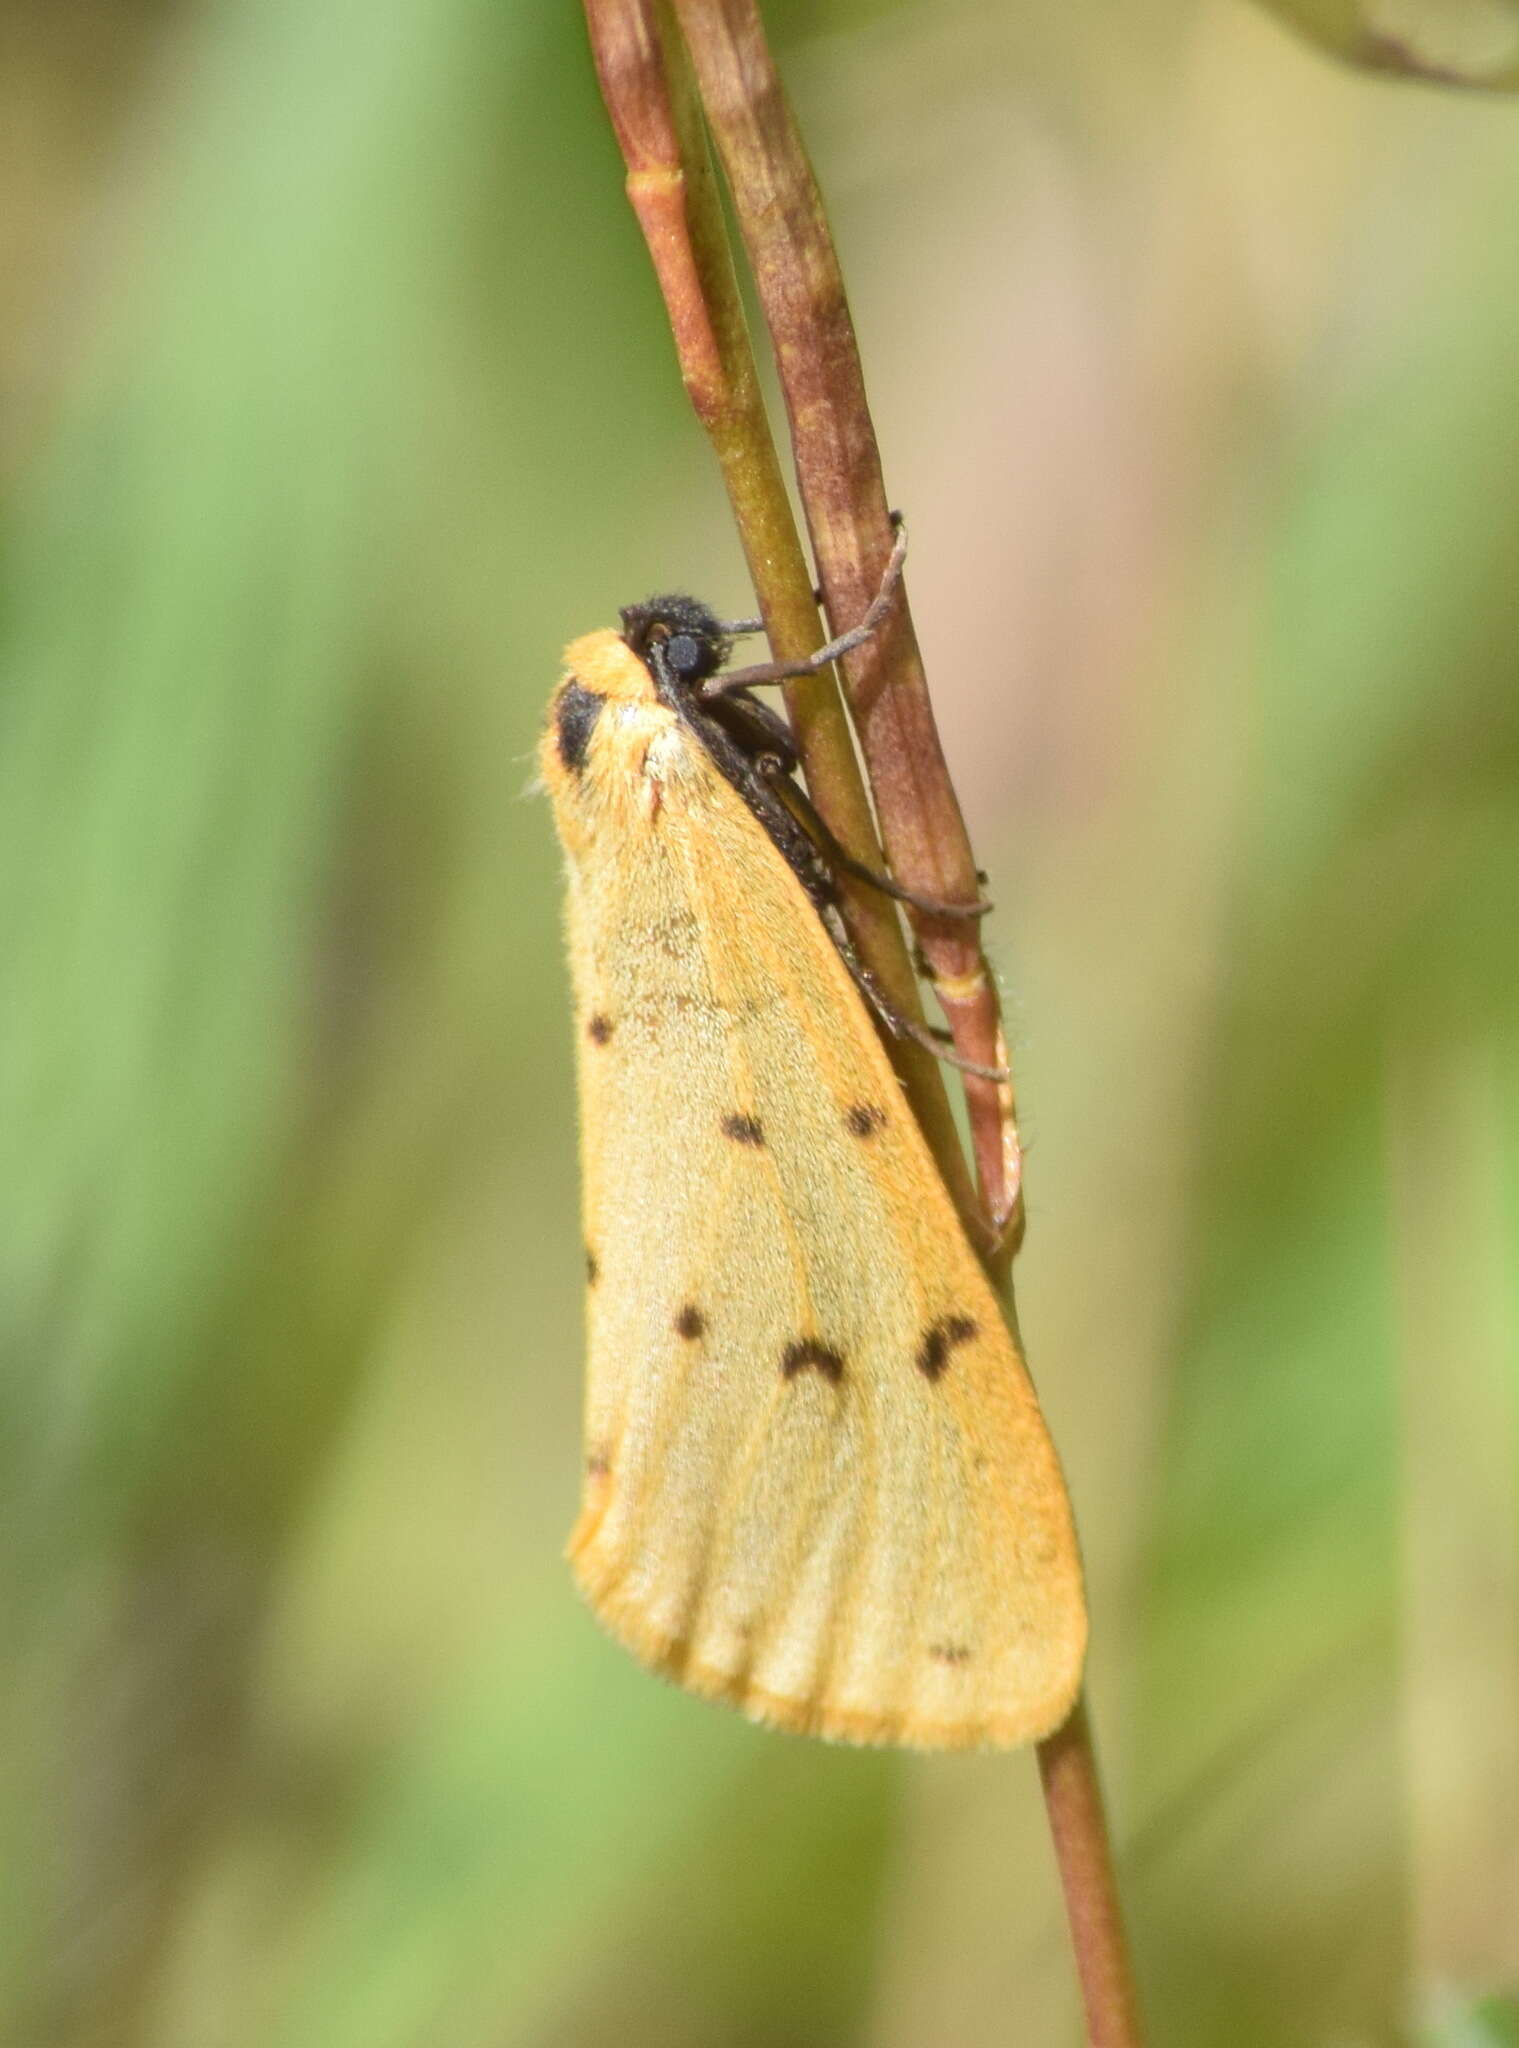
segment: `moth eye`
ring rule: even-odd
[[[680,632],[670,636],[666,644],[665,657],[672,670],[678,675],[685,677],[695,674],[703,665],[704,653],[701,643],[690,633]]]

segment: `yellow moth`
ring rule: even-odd
[[[828,911],[826,856],[797,821],[784,725],[717,672],[732,633],[692,599],[655,599],[570,645],[541,744],[541,767],[568,862],[570,952],[578,1024],[589,1349],[583,1505],[568,1548],[580,1586],[602,1624],[646,1665],[761,1721],[827,1738],[939,1748],[1027,1743],[1061,1724],[1078,1691],[1087,1632],[1078,1552],[1062,1474],[1019,1351],[910,1112]]]

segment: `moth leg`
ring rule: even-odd
[[[768,774],[762,764],[769,760],[777,762],[779,774],[789,776],[797,768],[799,759],[795,743],[789,727],[782,716],[743,690],[710,701],[702,706],[703,715],[719,724],[753,766]]]
[[[706,702],[701,709],[706,718],[719,724],[758,776],[762,777],[831,864],[885,894],[929,914],[966,918],[982,917],[993,907],[989,902],[951,903],[917,892],[853,857],[836,838],[804,790],[790,779],[800,763],[790,729],[781,716],[743,690]]]
[[[868,1004],[893,1036],[909,1038],[941,1060],[964,1073],[1003,1084],[1010,1079],[1009,1069],[973,1062],[955,1051],[947,1033],[911,1018],[896,1009],[874,975],[858,955],[836,906],[828,905],[823,912],[824,921],[843,961]]]
[[[799,795],[795,785],[778,781],[776,767],[765,767],[766,752],[782,758],[766,739],[765,752],[755,755],[753,733],[769,734],[765,706],[741,697],[727,706],[686,703],[682,713],[699,733],[716,766],[738,792],[796,876],[816,910],[862,995],[892,1036],[909,1038],[959,1070],[1003,1083],[1008,1071],[965,1060],[947,1042],[948,1036],[899,1013],[857,953],[838,908],[834,877],[824,852],[780,794]],[[742,736],[734,731],[724,712],[741,714]],[[790,735],[781,727],[786,746],[791,751]]]
[[[701,685],[699,695],[708,701],[738,688],[783,681],[813,673],[854,649],[874,634],[890,610],[900,579],[907,548],[907,531],[900,512],[891,514],[895,540],[875,598],[858,624],[807,656],[791,661],[774,661],[714,676]]]
[[[833,878],[824,857],[799,820],[781,799],[775,777],[760,768],[759,760],[795,758],[794,746],[784,722],[757,701],[742,696],[699,707],[688,703],[682,713],[696,729],[715,764],[740,795],[798,879],[821,916],[835,898]]]
[[[820,844],[831,864],[878,891],[931,915],[976,919],[988,914],[994,906],[985,899],[968,904],[947,902],[916,891],[850,855],[833,834],[805,791],[782,775],[783,763],[778,762],[772,771],[762,756],[755,764],[761,773],[768,775],[782,800],[794,809],[803,827]]]

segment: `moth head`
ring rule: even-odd
[[[660,680],[688,689],[723,668],[731,653],[731,639],[714,613],[699,600],[673,592],[621,609],[624,641]]]

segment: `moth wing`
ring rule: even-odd
[[[584,788],[555,794],[579,811],[560,825],[572,855],[571,933],[579,1013],[590,1287],[585,1501],[569,1547],[580,1584],[607,1629],[652,1668],[783,1728],[856,1741],[949,1747],[1033,1741],[1066,1718],[1079,1684],[1086,1629],[1078,1554],[1063,1479],[1024,1366],[854,987],[811,903],[757,821],[686,730],[602,719]]]

